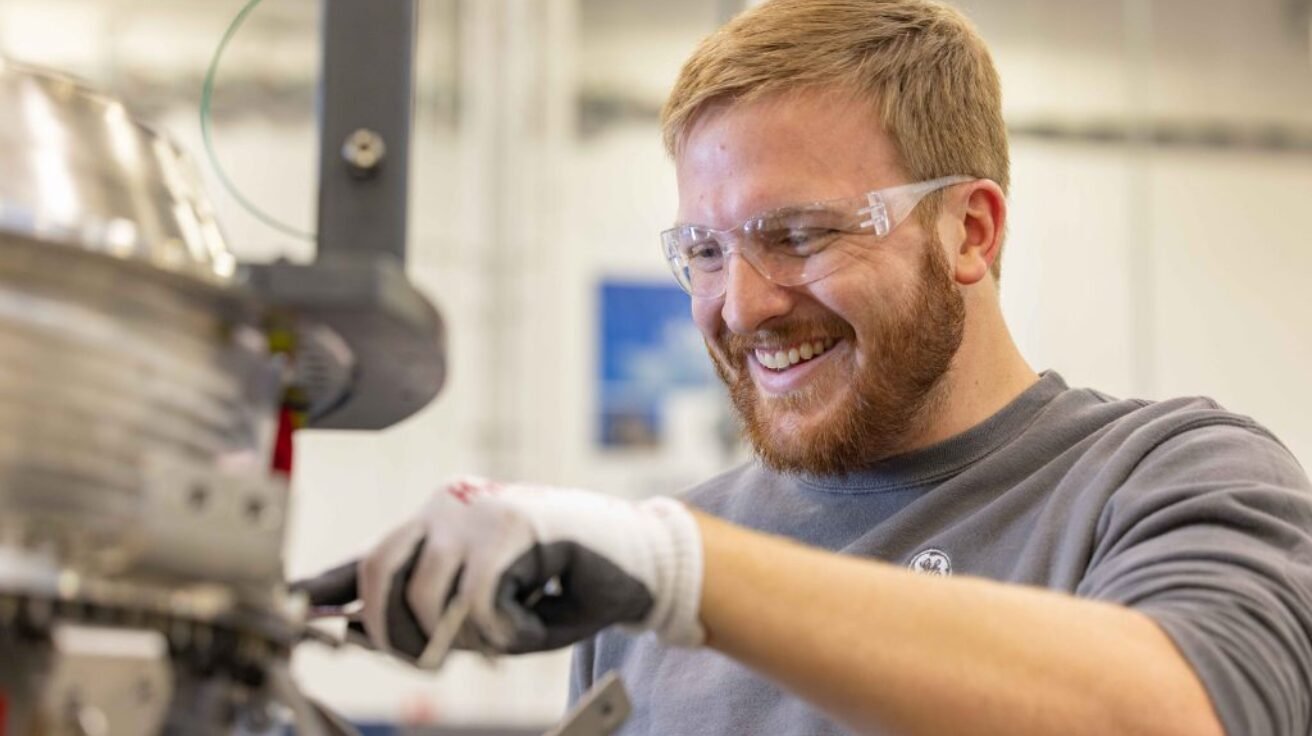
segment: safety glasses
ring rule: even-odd
[[[973,181],[973,177],[956,175],[875,190],[858,197],[784,207],[750,218],[736,227],[722,230],[696,225],[680,225],[661,233],[663,252],[677,281],[688,294],[701,298],[718,298],[726,292],[729,257],[737,252],[770,282],[783,286],[800,286],[828,276],[855,260],[868,244],[845,235],[867,235],[882,240],[900,225],[926,195],[952,185]]]

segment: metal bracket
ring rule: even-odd
[[[565,721],[543,736],[611,736],[627,719],[631,711],[631,704],[617,672],[611,671],[582,697],[575,709],[568,714]]]
[[[310,400],[308,427],[324,429],[383,429],[418,411],[436,395],[445,379],[445,328],[435,308],[404,275],[416,12],[414,0],[324,0],[322,76],[320,82],[320,176],[317,261],[307,266],[283,263],[244,266],[249,287],[274,309],[290,317],[302,336],[328,337],[325,326],[345,345],[335,350],[335,340],[303,339],[297,355],[298,381],[305,381]]]
[[[382,429],[400,421],[428,403],[440,390],[446,374],[444,325],[434,306],[407,279],[399,263],[390,256],[363,254],[352,256],[339,255],[305,266],[283,263],[247,267],[250,286],[275,306],[291,311],[299,318],[328,325],[352,349],[354,363],[344,389],[330,405],[312,407],[309,427],[329,429]]]

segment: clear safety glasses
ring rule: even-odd
[[[905,220],[926,195],[949,186],[975,180],[971,177],[955,175],[871,191],[864,196],[786,207],[755,216],[734,228],[722,230],[696,225],[683,225],[661,232],[663,252],[678,283],[693,297],[718,298],[726,292],[729,256],[738,253],[770,282],[783,286],[800,286],[828,276],[858,258],[865,245],[846,235],[870,235],[883,240]]]

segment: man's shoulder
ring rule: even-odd
[[[1090,394],[1102,397],[1109,407],[1115,407],[1115,415],[1105,424],[1105,430],[1118,444],[1147,455],[1163,444],[1184,435],[1199,439],[1210,437],[1246,437],[1260,444],[1282,444],[1271,431],[1252,417],[1230,410],[1212,398],[1198,395],[1178,397],[1153,401],[1138,399],[1118,400],[1091,390]]]
[[[1269,429],[1250,416],[1232,411],[1207,396],[1183,396],[1162,400],[1118,399],[1087,389],[1070,390],[1055,403],[1067,402],[1049,421],[1036,422],[1030,431],[1036,443],[1045,443],[1065,429],[1069,431],[1067,451],[1075,448],[1083,471],[1075,474],[1110,480],[1120,478],[1116,486],[1148,493],[1169,485],[1168,481],[1202,480],[1199,468],[1208,467],[1211,474],[1223,466],[1227,478],[1265,477],[1275,472],[1284,485],[1305,486],[1306,476],[1292,452]],[[1157,480],[1151,484],[1125,482],[1151,476]]]
[[[1098,449],[1148,453],[1162,443],[1182,434],[1202,430],[1206,435],[1209,429],[1222,434],[1246,434],[1267,442],[1280,442],[1273,433],[1253,418],[1230,410],[1210,397],[1197,395],[1155,400],[1118,397],[1090,388],[1069,388],[1061,392],[1029,429],[1029,434],[1053,436],[1069,431],[1077,438],[1081,435],[1097,436],[1102,440],[1091,447]]]
[[[1202,483],[1222,480],[1271,481],[1280,486],[1308,487],[1307,477],[1293,453],[1272,431],[1252,417],[1229,410],[1211,398],[1196,396],[1166,400],[1145,406],[1123,431],[1126,441],[1141,458],[1135,472],[1143,473],[1153,468],[1175,476],[1182,474],[1195,477]]]
[[[1154,493],[1167,485],[1196,486],[1197,472],[1192,465],[1199,455],[1211,455],[1214,462],[1223,462],[1235,476],[1258,476],[1265,466],[1276,465],[1287,483],[1300,483],[1301,470],[1293,456],[1268,429],[1252,418],[1235,412],[1206,396],[1183,396],[1161,400],[1123,399],[1088,388],[1069,388],[1062,384],[1016,434],[971,467],[968,480],[975,485],[997,482],[1039,489],[1039,498],[1051,498],[1053,488],[1090,499],[1105,499],[1126,493]],[[1147,486],[1129,480],[1143,478],[1149,471],[1160,473],[1157,483]]]

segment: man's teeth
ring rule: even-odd
[[[822,340],[816,340],[798,345],[785,350],[768,351],[759,349],[755,350],[756,359],[765,367],[774,370],[782,370],[818,356],[834,345],[835,340],[831,338]]]

